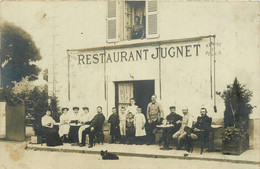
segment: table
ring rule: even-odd
[[[71,143],[77,143],[79,141],[78,138],[78,131],[81,126],[88,126],[89,128],[89,125],[78,123],[69,123],[70,127],[69,134],[69,136],[68,136]]]
[[[172,124],[163,124],[161,125],[156,125],[156,127],[161,129],[166,130],[170,128],[173,128],[175,126]],[[160,150],[171,150],[173,149],[168,146],[163,145],[165,146],[163,147],[161,147]]]
[[[77,123],[69,123],[70,126],[79,126],[79,127],[84,125],[85,124]]]
[[[211,129],[210,134],[211,132],[212,136],[211,140],[212,138],[211,143],[212,141],[211,146],[211,152],[215,152],[214,140],[215,138],[215,133],[217,130],[218,129],[224,127],[221,125],[211,125]]]
[[[175,126],[171,124],[163,124],[161,125],[156,125],[157,128],[170,128]]]

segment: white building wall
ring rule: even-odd
[[[225,2],[221,3],[205,2],[201,3],[197,2],[179,2],[161,1],[158,3],[159,11],[160,36],[157,40],[186,38],[212,34],[216,34],[216,41],[222,44],[216,48],[222,53],[216,57],[216,90],[223,91],[227,84],[232,83],[235,77],[253,91],[252,105],[258,106],[254,111],[251,117],[259,117],[259,105],[260,101],[259,76],[259,18],[258,14],[259,10],[259,6],[257,2],[246,3],[240,2]],[[55,54],[57,84],[58,94],[60,101],[60,106],[71,106],[68,101],[67,54],[66,50],[71,49],[95,47],[107,45],[106,40],[106,1],[89,1],[67,2],[31,2],[5,2],[1,3],[1,17],[21,27],[31,34],[36,43],[40,47],[43,58],[43,65],[49,67],[51,72],[53,55]],[[223,102],[221,98],[217,97],[218,109],[218,113],[213,115],[217,117],[223,117]],[[103,93],[103,78],[98,80],[94,87],[99,86],[98,92]],[[112,97],[114,94],[113,83],[110,82],[108,95]],[[79,101],[87,104],[92,99],[87,97],[80,93],[78,94],[87,101]],[[162,100],[165,108],[171,104],[170,101]],[[156,78],[155,85],[155,92],[158,93],[158,88],[159,82]],[[97,104],[101,104],[105,105],[106,100],[102,97]],[[141,78],[141,74],[137,74],[135,78]],[[167,75],[163,74],[162,78],[167,79]],[[132,43],[132,41],[119,42],[122,43]],[[53,36],[55,40],[53,53]],[[45,12],[46,18],[41,17]],[[75,98],[78,93],[73,93]],[[109,104],[114,102],[110,99]],[[144,42],[150,40],[139,40]],[[163,90],[162,95],[166,94]],[[108,79],[112,82],[114,79]],[[91,107],[95,108],[95,104]]]

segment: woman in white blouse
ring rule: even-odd
[[[134,98],[131,98],[130,101],[130,107],[129,105],[126,109],[126,114],[129,114],[127,113],[132,112],[132,113],[134,116],[137,112],[137,107],[139,106],[135,105],[135,101]]]
[[[42,125],[44,132],[46,140],[46,145],[49,146],[55,146],[62,145],[62,142],[61,141],[57,130],[53,128],[53,127],[55,123],[54,119],[50,116],[51,114],[51,110],[48,108],[46,111],[46,115],[43,116],[41,120]]]

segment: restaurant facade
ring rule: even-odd
[[[176,106],[178,114],[182,114],[181,109],[186,106],[195,118],[199,115],[200,108],[205,106],[208,110],[208,115],[216,119],[223,120],[224,102],[216,93],[225,90],[227,85],[232,83],[235,77],[255,93],[259,90],[259,86],[253,83],[259,73],[258,65],[259,61],[257,54],[258,50],[255,36],[257,20],[250,22],[243,19],[234,20],[239,13],[236,9],[237,4],[227,5],[221,4],[217,7],[211,3],[191,3],[167,1],[91,1],[73,3],[73,5],[61,5],[62,8],[71,9],[64,13],[63,19],[57,19],[56,23],[61,25],[66,22],[66,27],[59,26],[56,31],[63,35],[54,39],[62,44],[53,60],[54,64],[50,65],[49,70],[49,93],[57,96],[61,107],[68,107],[72,110],[72,106],[86,106],[90,108],[90,112],[95,112],[97,106],[102,106],[106,119],[112,112],[112,107],[120,108],[129,106],[130,98],[136,99],[136,104],[142,108],[144,115],[152,94],[156,95],[165,112],[165,117],[169,112],[169,106]],[[140,24],[143,28],[143,37],[133,39],[133,33],[136,15],[140,18]],[[252,104],[258,104],[259,96],[255,94],[252,100]],[[252,118],[256,119],[259,113],[257,107]],[[78,11],[79,17],[75,20],[75,15]],[[252,133],[257,133],[253,128]],[[251,36],[251,42],[247,42]],[[222,12],[218,11],[221,6]]]

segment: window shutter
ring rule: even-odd
[[[146,37],[148,38],[152,38],[159,37],[159,33],[158,16],[158,5],[157,1],[151,1],[147,0],[146,3]]]
[[[110,42],[115,42],[119,40],[119,34],[118,36],[119,31],[118,26],[118,2],[116,1],[108,1],[107,18],[107,41]]]

